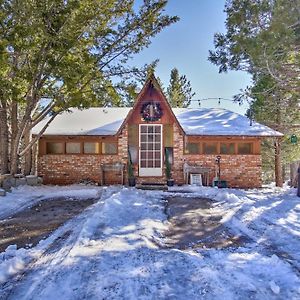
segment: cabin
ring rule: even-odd
[[[72,109],[57,116],[39,139],[38,148],[38,175],[42,177],[45,184],[67,184],[92,181],[102,185],[115,184],[128,184],[128,166],[132,166],[137,184],[166,184],[166,158],[171,170],[171,175],[177,185],[191,183],[194,174],[198,174],[203,185],[213,185],[217,177],[226,183],[227,187],[248,188],[261,187],[262,181],[261,140],[266,137],[281,137],[282,134],[256,122],[250,123],[248,118],[233,112],[220,108],[209,109],[205,108],[171,108],[154,76],[150,76],[139,94],[132,108],[118,107],[100,107],[81,110],[77,109]],[[47,121],[47,119],[34,128],[33,134],[37,134]]]

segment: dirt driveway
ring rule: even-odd
[[[166,197],[166,212],[170,223],[169,230],[164,233],[165,237],[165,242],[167,247],[182,249],[193,247],[202,248],[224,248],[234,246],[239,246],[246,241],[246,237],[236,236],[225,227],[221,221],[222,217],[223,217],[213,205],[213,200],[205,198],[195,197],[190,197],[186,195],[171,195]]]
[[[222,248],[240,245],[245,242],[245,238],[237,237],[232,233],[220,222],[223,216],[213,207],[213,202],[211,199],[195,197],[190,197],[186,195],[167,195],[166,213],[170,224],[168,231],[164,232],[165,240],[165,244],[167,248],[173,248],[184,249],[192,247],[203,248]],[[14,215],[7,219],[0,221],[0,252],[4,251],[9,245],[16,244],[18,248],[29,248],[35,246],[39,241],[48,237],[51,233],[68,220],[81,212],[87,207],[96,202],[96,199],[77,200],[61,197],[59,198],[43,200],[34,206],[26,209]]]
[[[80,200],[62,197],[59,198],[43,200],[34,206],[26,209],[6,219],[0,221],[0,252],[4,251],[9,245],[17,244],[17,248],[27,248],[35,246],[39,241],[48,237],[51,233],[68,220],[83,211],[87,207],[96,202],[96,199],[88,199]]]

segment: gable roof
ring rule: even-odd
[[[178,121],[174,113],[170,104],[167,100],[162,90],[160,85],[157,80],[154,74],[152,73],[148,78],[145,83],[143,87],[139,93],[136,99],[132,108],[129,112],[126,118],[120,127],[118,131],[119,134],[123,128],[133,112],[135,111],[139,103],[142,99],[147,89],[150,89],[155,88],[161,96],[165,104],[171,115],[173,115],[175,121],[183,134],[185,132],[184,131],[181,125]]]
[[[248,118],[239,114],[220,108],[199,108],[195,109],[187,108],[174,108],[172,110],[184,132],[188,135],[213,136],[254,136],[258,137],[283,136],[281,133],[256,122],[251,126]],[[71,109],[70,112],[64,112],[56,117],[44,133],[44,135],[101,135],[105,136],[110,135],[115,135],[118,133],[128,117],[132,108],[118,107],[119,108],[112,107],[108,108],[91,108],[83,110],[75,109]],[[38,134],[47,121],[47,118],[37,125],[33,130],[33,134]]]
[[[253,121],[251,126],[250,121],[247,117],[231,111],[221,108],[199,108],[195,109],[187,108],[183,109],[175,108],[173,110],[179,122],[187,135],[216,136],[258,136],[262,137],[275,136],[283,136],[283,134],[257,122]]]
[[[100,108],[92,108],[81,110],[74,108],[60,114],[55,118],[46,130],[43,135],[115,135],[119,129],[124,120],[128,114],[131,108],[119,107],[113,107],[107,108],[104,107]],[[47,122],[49,118],[47,118],[34,127],[32,133],[37,135],[39,132]]]

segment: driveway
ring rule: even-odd
[[[166,196],[166,212],[168,216],[169,224],[168,230],[165,233],[165,245],[169,248],[187,249],[188,248],[223,248],[236,246],[240,246],[248,239],[240,235],[236,235],[221,223],[225,213],[217,209],[216,202],[211,199],[200,197],[192,197],[187,194],[175,195]]]

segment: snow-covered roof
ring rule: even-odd
[[[183,129],[187,135],[224,136],[282,136],[282,134],[254,121],[251,127],[248,118],[239,114],[220,108],[205,108],[189,109],[175,108],[173,111]],[[57,116],[44,133],[46,135],[115,135],[129,112],[131,108],[118,108],[90,108],[85,110],[71,109],[70,112],[65,112]],[[33,133],[37,134],[48,120],[44,120],[34,128]]]
[[[282,136],[282,134],[266,126],[253,121],[251,127],[250,121],[247,117],[231,111],[221,108],[212,108],[184,109],[174,108],[173,111],[182,127],[187,135],[223,136],[227,135],[232,136]]]
[[[44,133],[46,135],[115,135],[131,108],[117,107],[101,108],[91,108],[83,110],[76,109],[74,108],[69,110],[69,112],[64,112],[56,117],[49,126]],[[33,130],[33,134],[37,134],[44,126],[48,119],[46,119],[37,125]]]

